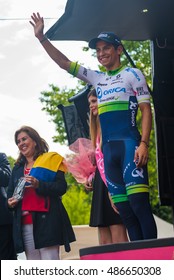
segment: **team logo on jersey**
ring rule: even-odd
[[[143,169],[141,168],[135,168],[132,172],[132,177],[139,177],[144,178],[143,171]]]
[[[132,127],[136,126],[136,117],[138,105],[136,102],[130,101],[130,103],[129,107],[131,111],[131,119]]]
[[[126,173],[131,165],[130,166],[130,161],[125,168],[123,174],[123,178],[124,178]]]
[[[137,103],[135,102],[130,101],[130,109],[132,110],[137,109]]]
[[[118,97],[115,97],[114,101],[115,99],[115,101],[119,99],[120,97],[121,96],[116,96]]]
[[[103,84],[99,82],[97,85],[100,86],[107,86],[107,83]]]
[[[87,69],[85,67],[83,71],[83,76],[86,76],[87,78]]]
[[[133,68],[126,68],[125,71],[130,72],[135,76],[138,81],[140,81],[141,80],[139,76]]]
[[[146,95],[149,93],[146,91],[144,91],[143,87],[139,87],[138,86],[137,91],[138,96]]]
[[[111,77],[113,76],[110,76],[106,78],[106,82],[107,81],[113,78]]]
[[[112,88],[110,89],[104,90],[103,91],[101,87],[97,87],[97,95],[100,100],[103,96],[104,96],[116,93],[123,92],[125,93],[126,91],[126,89],[121,87]]]
[[[113,79],[112,82],[113,84],[116,80],[118,83],[120,79],[121,81],[121,74],[116,75]]]
[[[119,79],[121,76],[121,74],[118,74],[115,78],[115,79]]]
[[[114,188],[115,189],[119,188],[109,180],[106,178],[106,180],[107,186],[112,188],[113,189]]]
[[[99,100],[100,103],[107,102],[112,100],[116,100],[114,98],[114,96],[110,96],[112,97],[104,98],[101,100]]]

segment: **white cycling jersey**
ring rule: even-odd
[[[138,108],[138,104],[142,102],[150,102],[150,95],[145,78],[141,71],[139,69],[127,67],[121,67],[114,71],[109,71],[105,73],[88,69],[76,63],[72,62],[69,72],[73,75],[89,84],[93,85],[96,91],[98,100],[98,110],[101,124],[103,143],[106,141],[121,139],[133,138],[138,140],[140,137],[136,124],[136,117]]]

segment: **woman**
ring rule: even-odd
[[[101,146],[100,139],[101,134],[99,120],[98,115],[98,111],[96,91],[94,89],[89,92],[88,96],[88,100],[90,109],[90,131],[92,143],[95,148],[96,160],[98,167],[96,171],[93,186],[89,181],[85,188],[88,190],[93,190],[93,196],[91,209],[90,226],[94,227],[98,227],[99,238],[99,242],[101,245],[104,244],[113,243],[124,242],[128,241],[126,230],[119,215],[116,211],[110,199],[109,200],[109,195],[108,190],[105,183],[106,183],[104,174],[104,170],[102,153],[100,147]]]
[[[65,169],[63,162],[63,157],[56,153],[52,152],[48,152],[48,145],[45,140],[41,138],[37,131],[32,128],[25,125],[15,132],[15,142],[19,149],[19,156],[13,169],[11,178],[8,189],[8,205],[14,212],[14,240],[16,252],[21,254],[24,250],[28,260],[59,260],[59,245],[65,245],[65,250],[70,251],[69,243],[75,241],[75,237],[66,211],[61,201],[61,196],[66,193],[67,184],[64,177]],[[13,194],[18,181],[24,177],[26,180],[23,198],[16,198]]]

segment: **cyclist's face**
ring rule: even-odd
[[[97,58],[99,62],[100,63],[108,70],[114,70],[118,67],[120,66],[120,54],[121,54],[119,46],[116,50],[113,45],[109,43],[102,41],[98,41],[96,45],[96,50]]]

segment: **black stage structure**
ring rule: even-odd
[[[153,89],[151,93],[154,105],[157,147],[158,177],[158,182],[161,205],[171,206],[174,211],[174,27],[174,0],[122,0],[123,1],[115,0],[68,0],[65,8],[65,12],[51,28],[46,32],[46,36],[51,40],[73,40],[88,41],[92,38],[97,36],[102,31],[114,31],[122,40],[135,41],[140,41],[151,40],[153,81]],[[77,99],[85,95],[80,93],[70,101],[74,102],[77,112],[82,105],[78,106]]]

